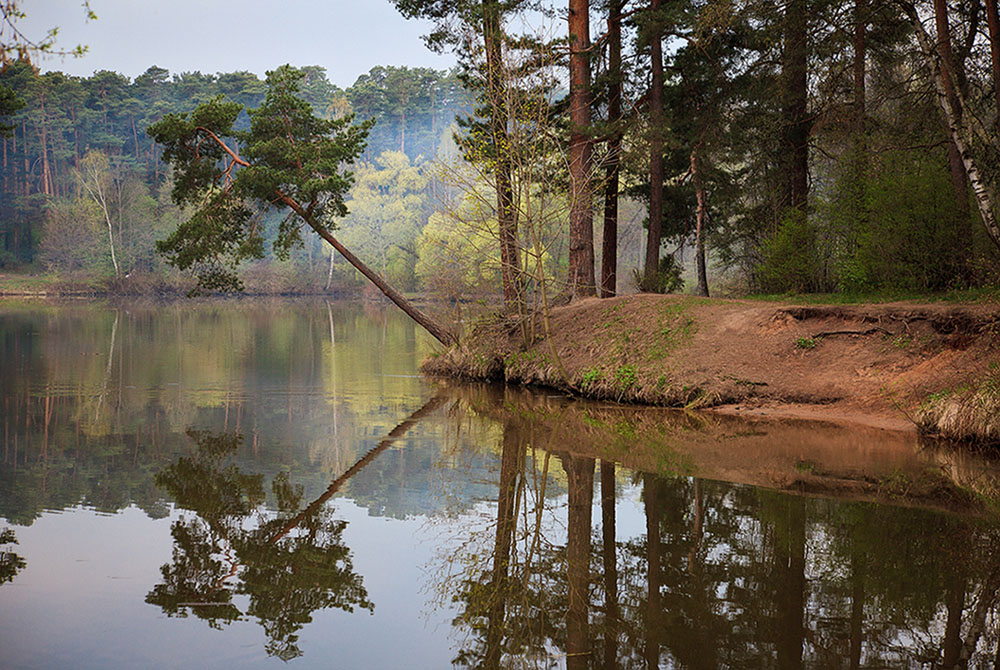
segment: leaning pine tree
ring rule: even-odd
[[[177,205],[193,207],[194,214],[156,247],[173,266],[196,273],[200,287],[212,290],[240,290],[241,283],[236,271],[242,260],[264,257],[264,240],[259,222],[262,213],[273,208],[287,213],[272,244],[277,257],[284,259],[301,238],[302,227],[307,226],[330,244],[398,306],[445,346],[455,342],[455,336],[417,309],[344,246],[332,235],[337,219],[348,214],[344,198],[354,179],[346,167],[362,154],[372,122],[354,124],[352,117],[330,120],[316,117],[310,104],[298,96],[303,72],[286,65],[266,74],[267,95],[259,108],[247,110],[251,123],[248,131],[238,131],[233,127],[244,106],[218,98],[202,104],[189,114],[170,114],[148,128],[149,135],[164,147],[164,159],[173,166],[175,183],[172,196]]]

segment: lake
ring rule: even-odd
[[[111,303],[0,303],[0,667],[13,668],[335,667],[340,668],[736,668],[1000,667],[1000,468],[995,458],[861,426],[739,419],[708,414],[575,401],[558,393],[423,378],[417,367],[436,345],[391,306],[308,299]]]

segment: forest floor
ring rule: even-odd
[[[545,385],[588,397],[656,405],[712,409],[729,414],[848,421],[886,429],[920,430],[950,438],[1000,443],[1000,303],[991,301],[971,304],[901,302],[877,304],[828,305],[713,299],[645,294],[605,299],[583,299],[551,311],[547,333],[540,319],[527,347],[518,322],[497,317],[481,320],[461,344],[425,362],[427,373]]]

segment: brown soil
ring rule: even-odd
[[[424,364],[427,372],[549,385],[591,397],[660,405],[715,408],[725,413],[847,420],[883,428],[911,429],[919,423],[932,432],[947,412],[944,403],[963,396],[965,404],[982,405],[981,388],[1000,388],[1000,304],[910,304],[810,306],[642,294],[608,299],[585,299],[551,311],[549,337],[538,336],[525,348],[519,324],[497,318],[482,322],[462,345]],[[952,432],[951,437],[1000,438],[1000,413],[988,409],[977,425]]]

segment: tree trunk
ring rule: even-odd
[[[953,576],[950,581],[946,595],[947,616],[944,635],[941,666],[943,670],[952,670],[958,666],[962,647],[961,631],[964,606],[966,583],[964,576]]]
[[[645,658],[647,670],[659,669],[660,654],[659,633],[661,625],[661,596],[660,592],[662,579],[660,529],[661,509],[661,497],[659,493],[659,483],[654,475],[643,475],[643,496],[646,520],[647,564],[647,608],[645,626],[645,637],[643,654]]]
[[[324,290],[329,291],[332,283],[333,274],[334,268],[335,250],[331,247],[329,264],[328,271],[328,275],[326,283]]]
[[[774,565],[775,571],[777,620],[776,625],[776,640],[778,667],[790,669],[801,668],[804,642],[805,587],[806,583],[805,572],[806,511],[803,499],[790,498],[781,502],[782,532],[775,528]]]
[[[502,58],[502,34],[499,3],[495,0],[482,0],[483,28],[487,69],[487,101],[491,109],[489,123],[493,146],[496,153],[495,183],[501,262],[501,275],[505,308],[518,309],[522,296],[520,274],[520,262],[517,235],[517,214],[514,207],[512,183],[512,169],[507,128],[508,113],[506,95],[506,81]]]
[[[343,485],[367,466],[380,454],[401,438],[413,427],[444,404],[445,400],[443,396],[438,395],[433,397],[396,426],[374,447],[366,453],[341,475],[332,482],[326,490],[280,528],[269,538],[268,543],[274,544],[296,527],[316,514],[336,493]],[[333,341],[333,330],[332,313],[327,302],[330,321],[331,341]]]
[[[612,670],[616,669],[619,608],[618,603],[618,584],[616,542],[615,463],[601,460],[600,466],[603,560],[605,601],[604,606],[604,643],[603,666],[604,670]]]
[[[866,127],[866,72],[868,0],[855,0],[854,15],[853,49],[854,53],[853,74],[853,135],[851,163],[852,181],[851,205],[854,210],[854,225],[856,230],[863,230],[867,223],[867,181],[868,165]]]
[[[649,171],[650,185],[647,240],[644,271],[644,277],[647,291],[654,289],[658,272],[660,242],[662,223],[664,168],[663,157],[663,101],[664,89],[662,58],[662,28],[659,15],[662,0],[651,0],[650,7],[652,18],[649,37],[651,64],[651,84],[649,93],[650,149]]]
[[[487,611],[486,649],[483,667],[489,670],[497,670],[500,666],[505,628],[504,624],[507,599],[510,595],[508,586],[511,552],[517,521],[516,496],[519,476],[523,468],[523,447],[513,428],[505,427],[502,445],[500,477],[497,506],[497,519],[491,580],[488,592],[489,601]]]
[[[952,138],[948,144],[949,166],[955,203],[955,218],[954,223],[956,234],[957,262],[960,272],[964,274],[971,248],[971,226],[968,199],[968,191],[964,167],[959,148]],[[957,122],[961,123],[963,115],[955,82],[951,74],[957,71],[957,63],[952,50],[947,4],[947,0],[933,0],[937,37],[937,47],[939,56],[944,65],[941,70],[941,76],[949,102],[956,115]]]
[[[134,144],[134,152],[135,158],[138,163],[140,157],[139,152],[139,145],[137,132],[134,115],[130,115],[131,128],[132,128]]]
[[[808,99],[807,76],[808,45],[806,0],[789,0],[786,6],[782,63],[784,144],[783,153],[785,164],[785,204],[788,208],[805,211],[808,195],[808,141],[811,123],[807,116],[807,103]]]
[[[26,196],[30,195],[29,179],[31,167],[28,152],[27,126],[26,121],[22,121],[22,141],[23,163],[23,191],[22,195]]]
[[[341,255],[375,285],[395,304],[445,346],[450,346],[457,343],[457,337],[414,306],[380,276],[372,270],[338,241],[326,228],[314,222],[310,216],[296,203],[285,196],[281,196],[284,202],[305,220],[312,229],[337,250]]]
[[[42,182],[43,186],[42,191],[47,195],[52,196],[51,185],[51,177],[50,166],[48,156],[48,146],[47,115],[43,98],[40,104],[41,115],[38,127],[38,132],[42,165]]]
[[[861,667],[861,656],[863,644],[864,610],[865,592],[864,588],[865,576],[865,558],[861,556],[852,556],[851,585],[852,585],[851,600],[849,659],[851,670],[856,670]]]
[[[951,137],[959,151],[968,178],[976,198],[977,206],[988,235],[996,246],[1000,249],[1000,230],[993,207],[994,196],[980,174],[977,163],[971,152],[971,131],[965,116],[957,115],[944,80],[942,62],[912,3],[905,0],[899,0],[898,3],[907,15],[913,25],[918,41],[931,69],[937,93],[938,101],[943,113]],[[965,106],[960,93],[955,91],[959,107]]]
[[[995,101],[997,114],[996,121],[996,127],[1000,130],[1000,18],[998,18],[998,0],[984,0],[986,7],[987,21],[990,39],[991,65],[993,80]]]
[[[591,204],[590,156],[591,152],[590,125],[590,0],[569,0],[569,116],[570,128],[569,151],[569,293],[575,297],[590,296],[596,293],[594,282],[594,214]]]
[[[691,152],[690,165],[692,180],[695,187],[697,205],[696,214],[696,250],[697,282],[696,295],[708,297],[709,293],[706,265],[704,240],[705,234],[705,226],[707,215],[706,194],[700,171],[699,154],[702,144],[698,142]]]
[[[617,275],[618,203],[620,160],[622,136],[618,126],[621,120],[622,85],[621,78],[621,12],[622,6],[620,0],[612,0],[608,20],[609,62],[608,121],[611,131],[611,136],[608,143],[608,162],[606,170],[606,181],[604,201],[604,217],[602,243],[601,284],[601,298],[613,297],[616,293]]]
[[[566,664],[567,670],[585,670],[590,667],[589,608],[591,517],[593,498],[594,459],[566,455],[563,460],[568,480],[568,496],[567,569],[568,594]]]

